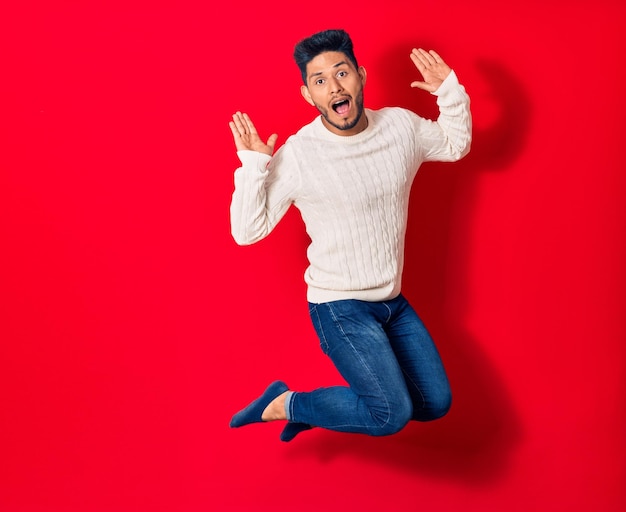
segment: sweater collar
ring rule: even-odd
[[[328,130],[322,122],[321,114],[311,122],[315,130],[321,138],[332,141],[349,144],[363,141],[370,137],[374,130],[375,122],[375,117],[372,110],[365,108],[363,114],[363,115],[367,116],[368,126],[360,133],[353,135],[346,136],[338,135]]]

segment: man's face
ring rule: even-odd
[[[366,73],[363,67],[356,69],[343,52],[325,52],[318,55],[307,64],[307,83],[301,87],[302,94],[306,101],[317,108],[321,114],[324,125],[333,133],[344,136],[352,135],[362,132],[367,126],[367,119],[363,112],[363,89],[366,79]]]

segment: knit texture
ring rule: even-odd
[[[242,166],[235,171],[235,188],[231,204],[231,230],[236,242],[243,245],[253,243],[267,236],[293,204],[300,211],[311,241],[307,254],[310,264],[305,273],[308,302],[318,303],[344,299],[375,301],[391,299],[400,293],[410,188],[419,166],[426,161],[456,161],[469,151],[471,136],[471,119],[468,97],[453,71],[435,93],[440,112],[437,121],[427,120],[403,108],[364,109],[369,125],[361,133],[351,136],[336,135],[326,129],[319,117],[290,137],[272,157],[252,151],[238,151]]]

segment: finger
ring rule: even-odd
[[[268,138],[267,145],[268,146],[269,146],[273,152],[278,136],[277,134],[273,134]]]
[[[424,64],[424,58],[419,49],[413,48],[412,52],[411,53],[411,59],[417,64]]]
[[[413,49],[413,54],[424,63],[426,64],[430,63],[434,60],[432,56],[422,48],[417,48],[419,49]]]
[[[411,57],[418,70],[422,73],[428,69],[435,64],[434,58],[421,48],[412,50]]]
[[[237,151],[249,149],[239,129],[234,121],[230,121],[229,124]]]
[[[411,53],[410,57],[419,72],[423,74],[426,69],[426,67],[416,52],[418,51],[416,50],[415,50]]]
[[[244,135],[246,132],[246,127],[245,127],[242,115],[240,112],[236,112],[233,116],[233,122],[238,131],[240,135]]]
[[[425,91],[431,92],[435,89],[431,85],[425,82],[419,81],[415,81],[410,84],[412,88],[417,88],[421,89]]]
[[[257,134],[256,128],[249,117],[245,112],[243,115],[243,121],[245,124],[247,129],[250,134]]]
[[[443,59],[440,57],[438,53],[433,50],[430,50],[429,53],[432,56],[436,63],[445,63]]]
[[[235,121],[230,121],[229,124],[229,126],[234,137],[236,138],[240,138],[241,136],[239,130],[234,122]]]

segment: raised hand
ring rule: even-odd
[[[268,138],[267,143],[264,143],[258,134],[254,125],[246,113],[236,112],[233,116],[233,121],[228,122],[233,135],[237,151],[244,150],[248,150],[260,152],[272,156],[274,148],[277,138],[277,134],[273,134]]]
[[[423,81],[415,81],[411,83],[411,87],[418,88],[431,92],[436,91],[452,70],[435,51],[431,50],[428,52],[420,48],[421,49],[413,49],[410,56],[411,59],[423,77]]]

